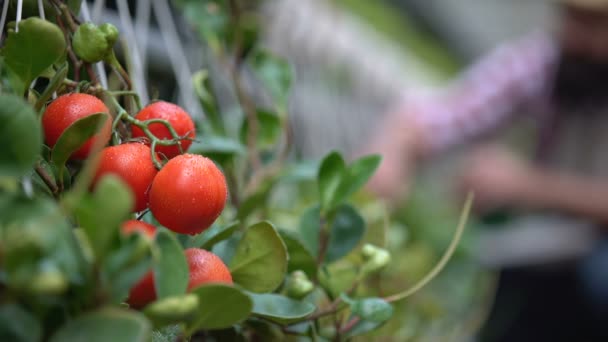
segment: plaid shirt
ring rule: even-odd
[[[469,68],[463,75],[441,90],[407,95],[405,101],[407,108],[406,113],[416,115],[415,120],[422,130],[422,136],[431,152],[443,149],[494,128],[514,114],[519,106],[537,103],[543,103],[550,88],[558,56],[558,47],[553,37],[546,33],[536,32],[521,39],[503,44]]]

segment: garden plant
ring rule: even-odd
[[[445,265],[457,246],[471,201],[469,197],[452,241],[443,256],[416,281],[392,293],[382,289],[382,273],[391,263],[409,263],[392,257],[386,245],[387,213],[368,217],[365,208],[382,206],[362,190],[382,159],[374,154],[351,160],[333,151],[317,162],[301,161],[295,151],[289,117],[288,96],[293,77],[291,65],[264,49],[258,42],[259,30],[256,2],[231,0],[172,2],[184,13],[230,84],[222,95],[207,69],[192,74],[192,85],[206,117],[195,118],[177,104],[157,99],[143,104],[130,78],[128,46],[117,56],[121,33],[113,24],[98,25],[79,19],[80,1],[5,1],[0,71],[0,341],[219,341],[346,340],[371,333],[394,318],[394,303],[404,300],[428,283]],[[238,107],[237,115],[226,116],[220,98],[232,98]],[[102,63],[110,78],[109,86],[103,87],[95,63]],[[242,82],[249,75],[253,85]]]

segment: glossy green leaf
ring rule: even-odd
[[[246,147],[235,140],[226,137],[218,136],[208,136],[203,138],[199,141],[194,142],[189,149],[190,154],[191,153],[207,155],[209,154],[222,155],[244,155],[246,152]]]
[[[287,324],[295,322],[304,318],[314,312],[316,308],[314,305],[308,302],[294,300],[284,296],[276,294],[250,294],[250,296],[253,300],[253,313],[261,316],[281,324]]]
[[[147,319],[141,314],[134,311],[117,309],[118,308],[106,308],[91,313],[87,313],[72,320],[62,327],[54,334],[50,340],[52,342],[105,342],[109,341],[116,342],[146,342],[150,340],[151,334],[151,326]]]
[[[26,173],[34,164],[37,160],[42,147],[42,132],[41,127],[34,112],[30,106],[20,98],[14,95],[2,94],[0,97],[0,147],[0,177],[4,177],[8,176],[17,177]]]
[[[95,135],[110,118],[107,113],[96,113],[73,122],[60,136],[52,150],[52,162],[59,168],[63,167],[73,153],[79,149],[87,140]]]
[[[157,297],[160,299],[172,296],[184,294],[187,288],[189,280],[189,267],[183,249],[173,234],[163,230],[157,232],[155,240],[157,248],[157,253],[155,253],[155,258],[154,275]]]
[[[199,297],[195,294],[188,294],[177,296],[173,296],[158,300],[145,307],[143,311],[146,316],[153,322],[155,326],[159,327],[174,323],[187,322],[193,319],[196,312],[199,306]]]
[[[45,103],[51,98],[53,93],[63,84],[63,82],[67,75],[69,68],[67,62],[64,62],[58,69],[50,80],[49,83],[45,89],[36,102],[35,107],[34,105],[35,109],[38,113],[42,109]]]
[[[392,317],[394,311],[392,305],[383,299],[375,297],[359,299],[352,299],[343,293],[340,295],[344,302],[349,304],[352,316],[356,316],[361,320],[348,332],[347,336],[350,337],[363,334],[378,328]]]
[[[257,49],[250,55],[249,60],[251,66],[258,79],[265,85],[273,99],[278,106],[280,111],[286,111],[288,96],[292,80],[292,69],[288,62],[283,59],[268,52],[268,51]]]
[[[217,243],[224,240],[229,238],[239,226],[239,221],[226,225],[221,225],[216,223],[210,228],[199,234],[195,236],[190,237],[188,243],[188,247],[203,248],[201,249],[209,250]]]
[[[282,132],[281,119],[274,113],[268,110],[258,109],[256,113],[258,126],[257,137],[257,146],[262,149],[272,147],[275,145]],[[244,119],[240,134],[242,143],[247,144],[249,129],[249,121]]]
[[[353,300],[345,300],[350,306],[351,314],[359,317],[362,319],[379,323],[387,321],[392,317],[393,311],[392,305],[381,298],[368,298]],[[342,299],[346,298],[343,294]]]
[[[365,233],[365,221],[354,207],[347,204],[342,204],[336,210],[331,227],[327,253],[325,257],[325,262],[333,262],[345,256],[359,244]]]
[[[360,158],[349,165],[346,170],[346,173],[341,183],[331,204],[333,206],[337,205],[346,200],[353,194],[364,186],[371,177],[380,164],[381,157],[377,155],[371,155]]]
[[[333,262],[343,257],[356,247],[363,237],[365,232],[365,222],[355,208],[347,204],[342,204],[336,208],[331,217],[327,219],[330,225],[329,232],[329,239],[324,262]],[[302,243],[311,251],[314,257],[319,254],[319,244],[320,224],[321,220],[319,207],[315,206],[307,210],[301,218],[299,229]]]
[[[108,175],[101,178],[93,195],[85,194],[78,203],[75,209],[75,214],[78,222],[87,236],[94,253],[97,258],[103,258],[107,252],[110,242],[118,236],[120,224],[128,218],[133,204],[133,196],[124,182],[119,178],[113,175]]]
[[[199,310],[190,324],[188,330],[193,331],[197,329],[217,329],[226,328],[247,318],[250,314],[253,306],[252,299],[240,290],[232,286],[216,284],[208,284],[195,289],[191,292],[199,297]]]
[[[66,42],[63,34],[60,28],[54,24],[36,17],[32,17],[22,20],[19,24],[19,32],[10,29],[2,52],[5,58],[5,62],[8,67],[21,78],[26,87],[37,77],[49,67],[63,56],[66,50]]]
[[[317,256],[319,253],[319,235],[321,227],[320,226],[320,209],[318,205],[308,208],[302,215],[300,219],[299,232],[301,239],[302,244],[311,252],[313,256]]]
[[[316,262],[310,251],[304,247],[304,244],[292,233],[281,231],[280,234],[286,246],[289,255],[288,270],[289,273],[297,270],[301,270],[310,278],[315,278],[316,274]]]
[[[212,252],[222,259],[223,262],[228,265],[232,259],[236,251],[237,246],[239,245],[242,234],[237,232],[228,238],[228,239],[221,241],[213,246]]]
[[[235,254],[230,263],[230,268],[234,282],[253,292],[268,292],[272,291],[278,287],[284,279],[287,268],[288,257],[285,245],[274,227],[268,222],[260,222],[248,228],[237,246]]]
[[[25,342],[33,342],[40,341],[42,336],[42,326],[35,316],[15,304],[5,304],[0,307],[0,340],[4,341]]]
[[[332,205],[336,202],[335,198],[338,196],[337,192],[339,189],[345,176],[346,165],[343,158],[339,153],[334,151],[326,156],[321,163],[318,174],[318,183],[320,200],[321,206],[324,211],[329,211],[333,209]]]

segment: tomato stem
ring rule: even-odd
[[[401,292],[384,298],[385,301],[390,302],[398,301],[410,296],[419,290],[432,280],[444,267],[450,259],[454,252],[462,236],[471,208],[474,197],[472,193],[469,193],[466,200],[456,231],[452,240],[446,251],[435,267],[424,277],[417,283],[411,287]]]
[[[55,197],[59,191],[58,187],[52,177],[44,170],[39,161],[38,161],[36,165],[35,166],[35,170],[36,172],[40,177]]]
[[[153,119],[142,121],[130,116],[126,110],[122,107],[113,95],[127,94],[132,95],[131,92],[124,93],[120,92],[113,92],[105,91],[105,93],[109,95],[108,98],[111,103],[114,107],[117,113],[112,126],[113,136],[113,143],[120,143],[116,129],[119,123],[123,120],[141,129],[149,140],[150,140],[152,161],[158,169],[162,169],[162,164],[158,159],[156,152],[156,146],[172,146],[177,145],[181,153],[183,153],[183,149],[180,141],[190,139],[188,136],[189,132],[184,136],[179,136],[173,127],[167,120],[159,119]],[[173,138],[171,139],[159,139],[152,133],[149,127],[152,124],[163,124],[169,131]]]

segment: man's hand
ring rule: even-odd
[[[416,162],[421,150],[421,135],[414,121],[401,109],[390,113],[377,128],[372,136],[368,145],[363,149],[362,154],[369,154],[373,153],[382,155],[382,162],[367,186],[368,190],[391,203],[395,204],[406,196],[409,189]]]
[[[525,161],[519,158],[511,152],[502,147],[491,145],[493,146],[485,146],[474,150],[466,161],[466,165],[461,180],[461,185],[465,191],[474,191],[476,198],[476,206],[480,209],[490,209],[502,206],[520,205],[520,201],[524,200],[528,189],[532,186],[534,181],[533,170]]]

